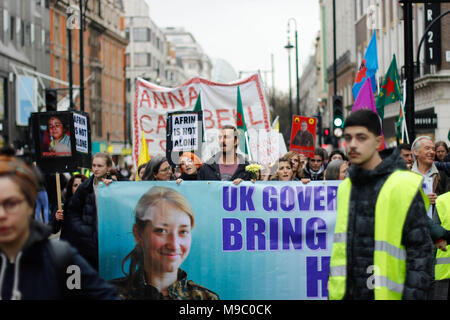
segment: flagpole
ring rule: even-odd
[[[406,80],[403,80],[403,99],[401,105],[402,112],[403,116],[402,124],[401,128],[402,132],[402,143],[404,140],[404,132],[406,132],[406,138],[408,145],[409,143],[409,139],[407,127],[406,122],[406,116],[404,108],[404,106],[406,102]]]
[[[251,154],[252,154],[248,140],[248,136],[247,132],[248,131],[244,132],[245,141],[247,148],[248,152],[249,160],[252,161],[252,157]]]

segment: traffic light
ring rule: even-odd
[[[342,96],[333,96],[333,134],[338,138],[342,137],[343,131],[344,120],[343,117],[343,100]]]
[[[57,90],[53,89],[45,89],[45,95],[46,111],[57,111]]]
[[[330,128],[324,128],[323,130],[324,144],[332,144],[332,138]]]

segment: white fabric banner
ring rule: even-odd
[[[167,113],[177,111],[191,111],[194,107],[200,92],[205,132],[205,142],[202,149],[202,161],[206,160],[219,150],[217,139],[219,129],[228,124],[236,126],[237,89],[239,85],[241,94],[245,120],[248,130],[250,149],[252,153],[252,159],[261,163],[269,163],[275,161],[279,154],[273,150],[278,146],[278,133],[271,133],[269,106],[265,97],[263,84],[259,74],[255,74],[250,77],[226,84],[213,82],[200,78],[193,78],[176,88],[162,87],[141,79],[137,79],[135,102],[133,110],[133,158],[138,159],[143,130],[147,141],[149,152],[151,156],[166,154],[166,127]]]

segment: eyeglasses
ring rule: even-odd
[[[0,207],[4,207],[2,208],[8,213],[12,213],[17,211],[20,206],[25,200],[26,199],[8,199],[2,203],[0,203]]]

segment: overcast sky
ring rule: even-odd
[[[287,50],[283,48],[287,43],[287,27],[289,18],[293,18],[297,21],[300,75],[308,58],[313,52],[313,44],[320,28],[318,0],[146,0],[150,8],[150,17],[160,27],[183,27],[192,33],[207,55],[211,58],[221,58],[229,62],[237,72],[242,71],[271,70],[271,54],[274,54],[275,82],[275,87],[285,92],[289,91],[288,64]],[[295,97],[295,50],[291,50],[292,76],[292,90]],[[272,87],[272,78],[270,72],[265,79],[264,72],[260,72],[263,80],[267,79],[266,86]],[[294,44],[294,37],[295,23],[291,21],[291,43]]]

